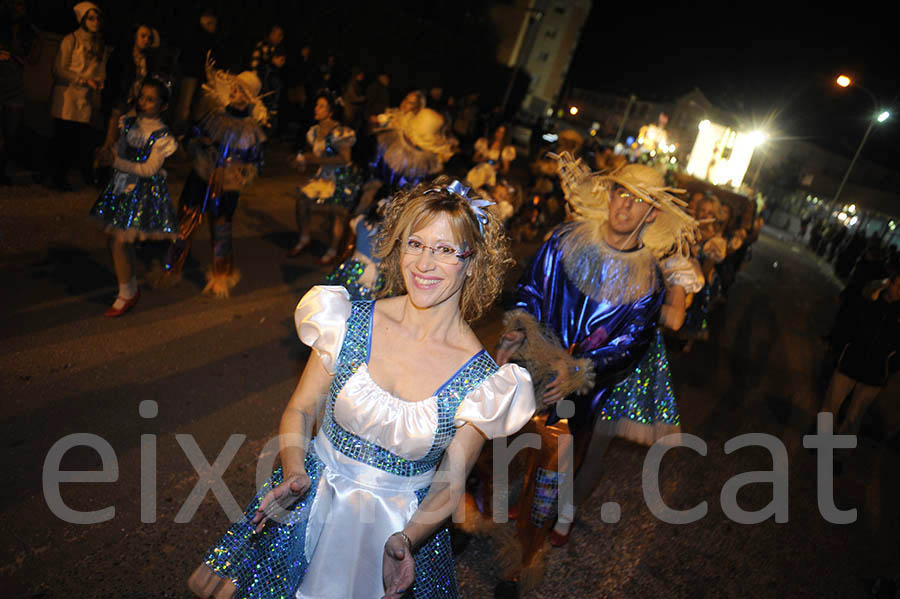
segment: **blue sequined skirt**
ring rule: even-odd
[[[707,283],[701,290],[695,294],[691,306],[687,309],[684,322],[678,333],[679,338],[688,340],[692,339],[707,340],[709,336],[708,325],[708,317],[713,295],[713,286]]]
[[[333,175],[334,191],[332,195],[327,197],[320,197],[310,200],[323,207],[339,208],[351,211],[355,208],[359,199],[359,195],[363,182],[363,178],[361,172],[355,165],[337,168]]]
[[[166,177],[160,173],[144,178],[126,173],[115,171],[110,181],[90,210],[90,216],[99,220],[107,232],[113,233],[130,241],[150,239],[174,239],[177,235],[177,219],[168,191]]]
[[[623,381],[614,387],[609,397],[601,410],[599,418],[616,426],[616,435],[644,445],[651,445],[662,436],[677,432],[680,425],[680,418],[671,381],[671,372],[661,331],[657,329],[654,340],[634,371]]]
[[[228,530],[217,545],[207,553],[203,563],[218,575],[232,580],[237,588],[233,599],[281,599],[294,598],[309,566],[305,553],[305,540],[310,513],[325,466],[316,454],[314,444],[310,444],[304,465],[311,482],[308,493],[281,517],[280,522],[270,521],[258,535],[251,522],[261,501],[270,490],[282,482],[282,469],[278,468],[261,487],[245,511],[244,517]],[[448,527],[443,527],[415,553],[415,581],[411,590],[411,597],[418,599],[454,599],[459,596]],[[415,492],[420,503],[428,493],[426,488]],[[341,576],[341,563],[334,563],[335,576]]]
[[[325,278],[324,284],[329,285],[341,285],[349,292],[351,300],[370,300],[374,298],[374,294],[381,290],[384,285],[384,277],[379,273],[376,279],[374,286],[371,288],[359,284],[359,280],[365,271],[366,265],[360,261],[350,257]]]

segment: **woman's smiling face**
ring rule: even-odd
[[[449,264],[439,261],[432,251],[456,255],[464,251],[454,234],[449,219],[445,213],[437,213],[427,225],[412,232],[407,238],[400,241],[403,245],[402,272],[407,291],[414,306],[421,308],[433,307],[448,301],[455,301],[458,305],[467,270],[467,259],[459,259],[458,264]],[[418,255],[406,253],[407,244],[414,246],[425,246]]]

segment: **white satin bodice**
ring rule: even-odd
[[[423,458],[431,448],[433,436],[438,423],[437,396],[414,402],[403,400],[382,389],[370,376],[367,366],[364,362],[345,384],[335,400],[334,411],[335,421],[343,428],[381,447],[390,448],[393,453],[409,460],[418,460]]]

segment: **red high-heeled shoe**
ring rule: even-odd
[[[574,526],[574,522],[569,525],[568,531],[564,534],[557,532],[554,524],[554,529],[551,529],[549,537],[549,543],[554,547],[561,547],[567,544],[571,533]]]
[[[113,307],[108,308],[104,314],[105,317],[118,317],[123,315],[134,307],[138,302],[140,295],[140,290],[139,288],[135,295],[130,299],[126,300],[124,305],[120,309],[116,309]]]

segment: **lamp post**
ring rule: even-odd
[[[890,111],[884,110],[870,118],[870,122],[860,143],[846,171],[835,195],[833,201],[837,205],[842,191],[857,160],[875,124],[885,122],[890,116]],[[841,87],[846,88],[851,85],[866,92],[873,101],[876,112],[878,111],[878,100],[872,92],[858,84],[854,84],[852,80],[846,75],[840,75],[836,80],[837,85]]]
[[[618,144],[620,140],[624,130],[632,107],[636,100],[636,95],[631,94],[628,103],[618,130],[615,138],[614,145]]]

